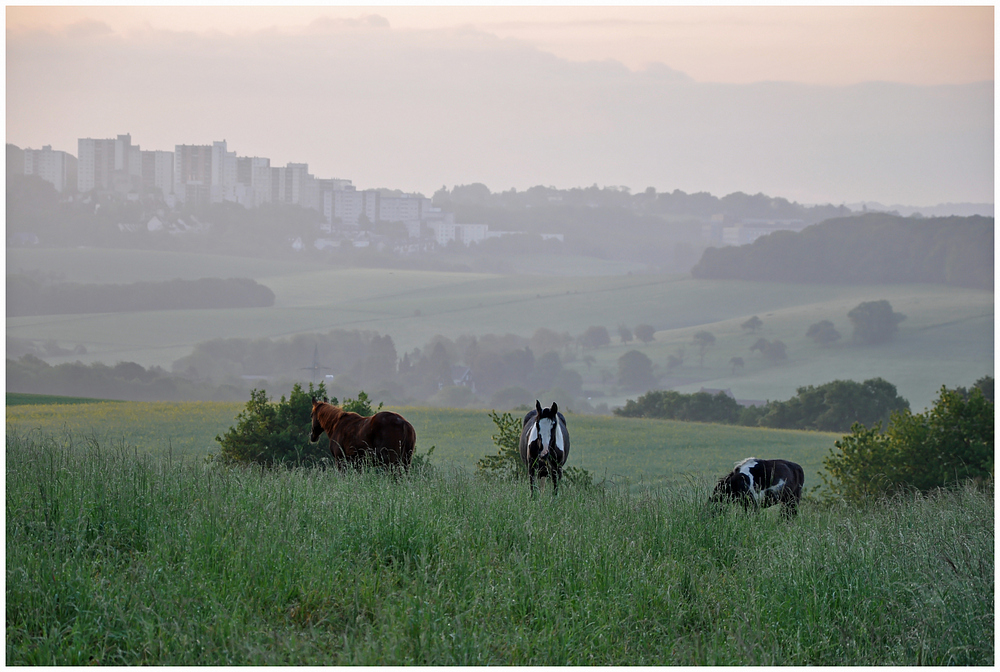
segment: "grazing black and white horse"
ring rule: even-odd
[[[718,481],[710,501],[719,502],[730,500],[740,501],[746,510],[751,505],[759,509],[780,503],[782,508],[782,514],[787,518],[795,517],[798,505],[801,498],[804,481],[804,473],[801,466],[793,462],[781,459],[767,460],[750,457],[737,463],[732,471]]]
[[[562,468],[566,462],[570,447],[570,441],[564,416],[558,412],[558,406],[554,401],[550,407],[543,409],[537,399],[535,409],[528,412],[522,422],[522,431],[519,444],[520,455],[528,470],[532,495],[537,493],[537,477],[550,476],[553,486],[553,494],[558,494],[558,485],[562,475]]]

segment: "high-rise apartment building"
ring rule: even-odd
[[[203,203],[209,202],[213,173],[212,167],[213,151],[213,145],[176,145],[174,153],[174,193],[182,202]]]
[[[27,175],[37,175],[46,181],[54,185],[57,191],[62,192],[75,187],[77,180],[77,159],[64,151],[52,150],[51,146],[47,145],[40,150],[25,149],[23,153],[23,172]]]
[[[141,151],[141,176],[143,188],[147,191],[159,190],[164,197],[173,193],[174,177],[174,169],[173,165],[174,153],[166,151],[156,150],[154,151]]]

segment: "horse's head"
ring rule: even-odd
[[[324,429],[318,417],[318,411],[321,406],[326,403],[312,396],[311,423],[310,443],[313,443],[317,442]]]
[[[540,458],[560,460],[565,449],[563,435],[559,426],[558,407],[554,401],[550,407],[542,408],[538,400],[536,400],[536,411],[533,428],[529,436],[529,442],[538,441],[540,445],[538,454]]]
[[[725,476],[719,479],[710,499],[711,502],[721,502],[729,500],[736,500],[748,496],[750,492],[750,484],[749,479],[745,474],[734,470]]]

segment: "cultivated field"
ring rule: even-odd
[[[833,434],[615,417],[568,415],[572,447],[568,465],[588,469],[598,479],[644,489],[660,484],[712,479],[730,469],[735,461],[750,456],[787,458],[799,462],[805,468],[808,489],[818,484],[822,461],[839,435]],[[13,406],[7,407],[7,425],[21,432],[38,430],[52,436],[86,437],[101,443],[124,441],[149,456],[199,461],[220,450],[215,438],[233,425],[244,404],[223,402],[117,402],[96,404]],[[446,471],[456,468],[472,473],[479,458],[497,452],[490,436],[497,430],[485,410],[394,408],[412,422],[417,432],[417,454],[425,454],[434,445],[431,463]]]
[[[637,395],[617,388],[617,358],[634,347],[651,356],[662,386],[689,392],[705,388],[728,388],[740,399],[788,399],[801,386],[845,377],[859,381],[880,375],[894,384],[917,412],[930,405],[942,384],[968,386],[982,376],[994,374],[994,293],[933,285],[823,286],[695,280],[688,277],[644,274],[599,275],[624,270],[580,259],[562,259],[561,276],[512,276],[375,269],[344,269],[310,263],[275,262],[219,256],[116,250],[7,250],[8,272],[31,269],[62,274],[67,281],[122,282],[180,278],[249,276],[273,289],[277,298],[272,308],[24,317],[7,319],[7,336],[56,341],[63,347],[85,346],[88,354],[53,358],[48,361],[131,361],[168,368],[198,342],[221,337],[277,337],[336,329],[367,329],[392,336],[399,354],[425,345],[436,333],[453,339],[462,334],[511,333],[529,337],[541,326],[578,336],[591,325],[606,326],[613,337],[611,346],[572,353],[577,358],[566,365],[582,373],[592,406],[603,402],[612,408]],[[862,301],[888,299],[895,311],[907,315],[895,340],[882,346],[853,347],[847,312]],[[785,341],[789,360],[773,366],[748,349],[760,337]],[[807,326],[826,318],[844,335],[834,347],[821,348],[805,337]],[[617,325],[633,327],[644,322],[658,328],[654,344],[619,343]],[[692,334],[705,328],[717,337],[701,364]],[[754,314],[765,324],[757,334],[748,334],[739,326]],[[667,357],[684,351],[684,365],[666,375]],[[738,355],[746,366],[734,370],[728,362]]]
[[[522,485],[439,472],[394,479],[378,473],[221,469],[202,462],[144,455],[126,442],[75,438],[71,445],[44,435],[8,431],[6,437],[6,664],[11,665],[408,665],[994,665],[994,502],[992,488],[906,497],[861,509],[805,503],[796,521],[707,507],[708,488],[692,483],[638,492],[623,487],[565,488],[555,500],[547,489],[534,501]]]

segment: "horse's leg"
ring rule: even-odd
[[[798,512],[798,499],[792,497],[784,499],[781,503],[782,513],[786,520],[790,520],[796,517]]]
[[[532,497],[533,498],[537,497],[538,488],[537,479],[537,467],[534,463],[529,466],[529,473],[530,489]]]
[[[550,464],[549,469],[553,486],[553,495],[558,496],[558,486],[562,476],[562,471],[561,467],[556,461]]]

